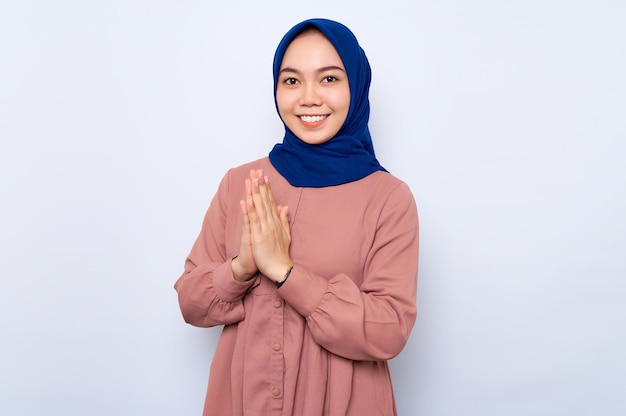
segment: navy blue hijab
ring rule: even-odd
[[[325,143],[312,145],[302,142],[285,124],[285,135],[282,144],[276,144],[269,154],[270,161],[280,174],[284,176],[291,185],[299,187],[321,187],[339,185],[360,179],[378,170],[386,171],[376,159],[368,126],[370,109],[368,96],[371,79],[371,69],[366,56],[352,32],[340,23],[325,19],[309,19],[298,24],[288,31],[279,44],[275,54],[273,68],[275,98],[280,68],[286,49],[298,34],[312,26],[322,32],[335,48],[343,63],[347,74],[350,92],[350,103],[347,117],[343,125],[334,137]]]

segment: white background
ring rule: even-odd
[[[196,329],[183,323],[173,288],[218,182],[229,167],[266,155],[283,132],[273,104],[271,66],[275,45],[292,25],[308,17],[326,17],[344,22],[356,33],[373,66],[371,130],[380,163],[411,186],[419,206],[421,225],[419,317],[406,349],[391,362],[399,412],[403,416],[516,415],[626,415],[626,162],[626,3],[619,1],[512,0],[231,2],[203,1],[30,1],[2,1],[0,24],[0,415],[197,415],[201,412],[209,363],[220,329]]]

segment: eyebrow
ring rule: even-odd
[[[323,67],[317,69],[316,72],[321,73],[319,72],[324,72],[332,70],[338,70],[344,72],[346,71],[342,68],[337,66],[332,65],[330,66]],[[292,72],[298,74],[302,72],[298,70],[297,69],[289,67],[285,67],[279,71],[279,74],[285,72]]]

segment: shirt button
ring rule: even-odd
[[[278,397],[281,393],[281,390],[279,388],[275,387],[272,390],[272,395],[276,397],[277,395]]]
[[[274,303],[274,307],[276,308],[280,308],[282,305],[282,301],[280,300],[276,300]]]
[[[280,351],[281,349],[281,344],[277,343],[276,342],[273,346],[274,351]]]

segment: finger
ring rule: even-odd
[[[245,200],[240,200],[240,207],[242,214],[242,230],[239,253],[232,261],[232,266],[233,276],[238,280],[243,281],[247,280],[258,270],[252,253],[250,223],[248,215],[247,204]]]
[[[282,208],[279,215],[283,228],[287,233],[290,237],[290,230],[288,212],[288,208],[289,207],[285,206],[284,207],[280,207]]]
[[[261,184],[262,179],[255,177],[252,181],[252,191],[251,196],[256,213],[260,221],[265,222],[267,221],[268,212],[272,209],[268,207],[267,199],[265,190],[265,186]]]
[[[258,176],[257,172],[259,171],[252,169],[251,169],[249,173],[250,177],[251,181],[252,180]]]
[[[254,201],[254,186],[252,183],[252,179],[245,179],[246,199],[242,208],[246,210],[248,221],[250,225],[250,230],[257,230],[257,231],[261,228],[258,211]]]
[[[251,180],[252,179],[246,179],[245,182],[245,208],[247,212],[251,209],[254,209],[253,196],[252,197],[253,189],[252,191],[253,186]]]
[[[244,231],[248,230],[249,232],[249,219],[247,206],[247,202],[244,200],[240,200],[240,208],[242,213],[243,219],[243,223]]]
[[[250,220],[248,213],[246,201],[240,199],[240,206],[242,213],[242,238],[240,250],[240,256],[244,252],[245,248],[249,247],[251,235]]]
[[[255,187],[257,176],[256,170],[250,170],[249,178],[245,180],[246,194],[246,198],[251,201],[253,200],[253,194],[255,190]]]
[[[264,176],[264,182],[267,194],[267,198],[270,205],[272,206],[276,206],[276,205],[271,187],[268,176]]]
[[[258,182],[259,189],[259,193],[261,197],[261,202],[263,203],[265,215],[269,218],[270,216],[276,219],[275,213],[276,205],[269,181],[269,177],[264,175],[262,170],[258,170],[256,173]]]
[[[257,170],[256,175],[256,182],[258,185],[258,189],[263,198],[266,198],[267,189],[266,182],[266,176],[263,175],[263,171],[261,170]]]

